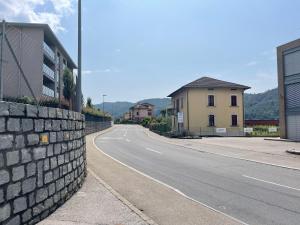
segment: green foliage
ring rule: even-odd
[[[70,100],[72,96],[74,93],[75,88],[74,79],[72,74],[70,70],[69,69],[65,69],[63,75],[63,81],[64,85],[63,94],[65,98],[65,99]]]
[[[244,98],[245,108],[245,118],[248,119],[278,119],[279,117],[279,103],[278,90],[277,88],[264,92],[265,93],[253,94],[245,94]]]
[[[87,103],[86,106],[90,108],[92,108],[92,100],[89,96],[87,99]]]
[[[269,127],[273,127],[275,126],[270,126],[258,125],[260,126],[255,126],[253,127],[253,131],[252,133],[248,133],[247,136],[258,137],[278,137],[279,135],[279,129],[278,127],[277,132],[269,132]]]

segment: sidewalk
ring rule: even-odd
[[[176,139],[168,138],[164,137],[145,129],[145,133],[150,137],[155,139],[169,143],[174,144],[198,151],[206,152],[225,156],[235,158],[268,164],[300,170],[300,156],[287,153],[286,150],[300,150],[300,143],[279,141],[265,140],[264,138],[256,137],[214,137],[199,139]]]
[[[148,225],[149,223],[145,222],[141,217],[134,212],[109,191],[90,171],[83,186],[74,196],[47,218],[39,223],[39,225],[91,225],[89,224],[102,225],[106,224],[113,225]]]

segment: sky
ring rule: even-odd
[[[294,0],[149,0],[82,0],[82,6],[83,66],[82,85],[84,98],[91,97],[94,103],[101,103],[103,94],[107,95],[104,101],[129,101],[134,102],[147,98],[163,98],[185,84],[201,77],[206,76],[246,85],[252,87],[247,93],[258,93],[277,87],[276,47],[287,42],[300,38],[300,0]],[[0,0],[0,17],[10,21],[48,23],[66,48],[73,59],[77,61],[77,0]]]

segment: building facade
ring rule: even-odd
[[[199,135],[204,136],[208,135],[231,136],[240,136],[244,135],[243,129],[244,125],[244,103],[243,101],[244,91],[250,87],[242,85],[219,80],[207,77],[203,77],[180,88],[169,95],[172,99],[174,111],[172,118],[172,128],[173,132],[185,133],[187,135]]]
[[[297,141],[300,141],[300,39],[299,39],[278,47],[277,50],[278,77],[279,101],[280,125],[280,137],[289,139]]]
[[[154,116],[154,105],[147,103],[138,103],[130,108],[129,111],[130,119],[137,122],[140,121],[141,121],[145,118],[150,118]]]
[[[6,35],[18,60],[34,94],[39,100],[45,98],[64,100],[63,95],[63,71],[67,68],[72,72],[75,82],[76,80],[76,76],[73,72],[76,67],[76,65],[48,25],[44,24],[20,23],[5,23]],[[3,54],[3,66],[2,70],[3,82],[3,96],[17,98],[26,96],[33,97],[20,71],[15,62],[7,44],[4,41]],[[0,23],[0,32],[2,29],[2,23]]]

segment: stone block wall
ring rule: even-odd
[[[75,193],[79,189],[83,182],[86,175],[86,155],[84,130],[85,126],[85,119],[82,114],[71,111],[53,108],[39,107],[15,103],[0,102],[0,224],[7,225],[30,224],[34,224],[46,217]]]

